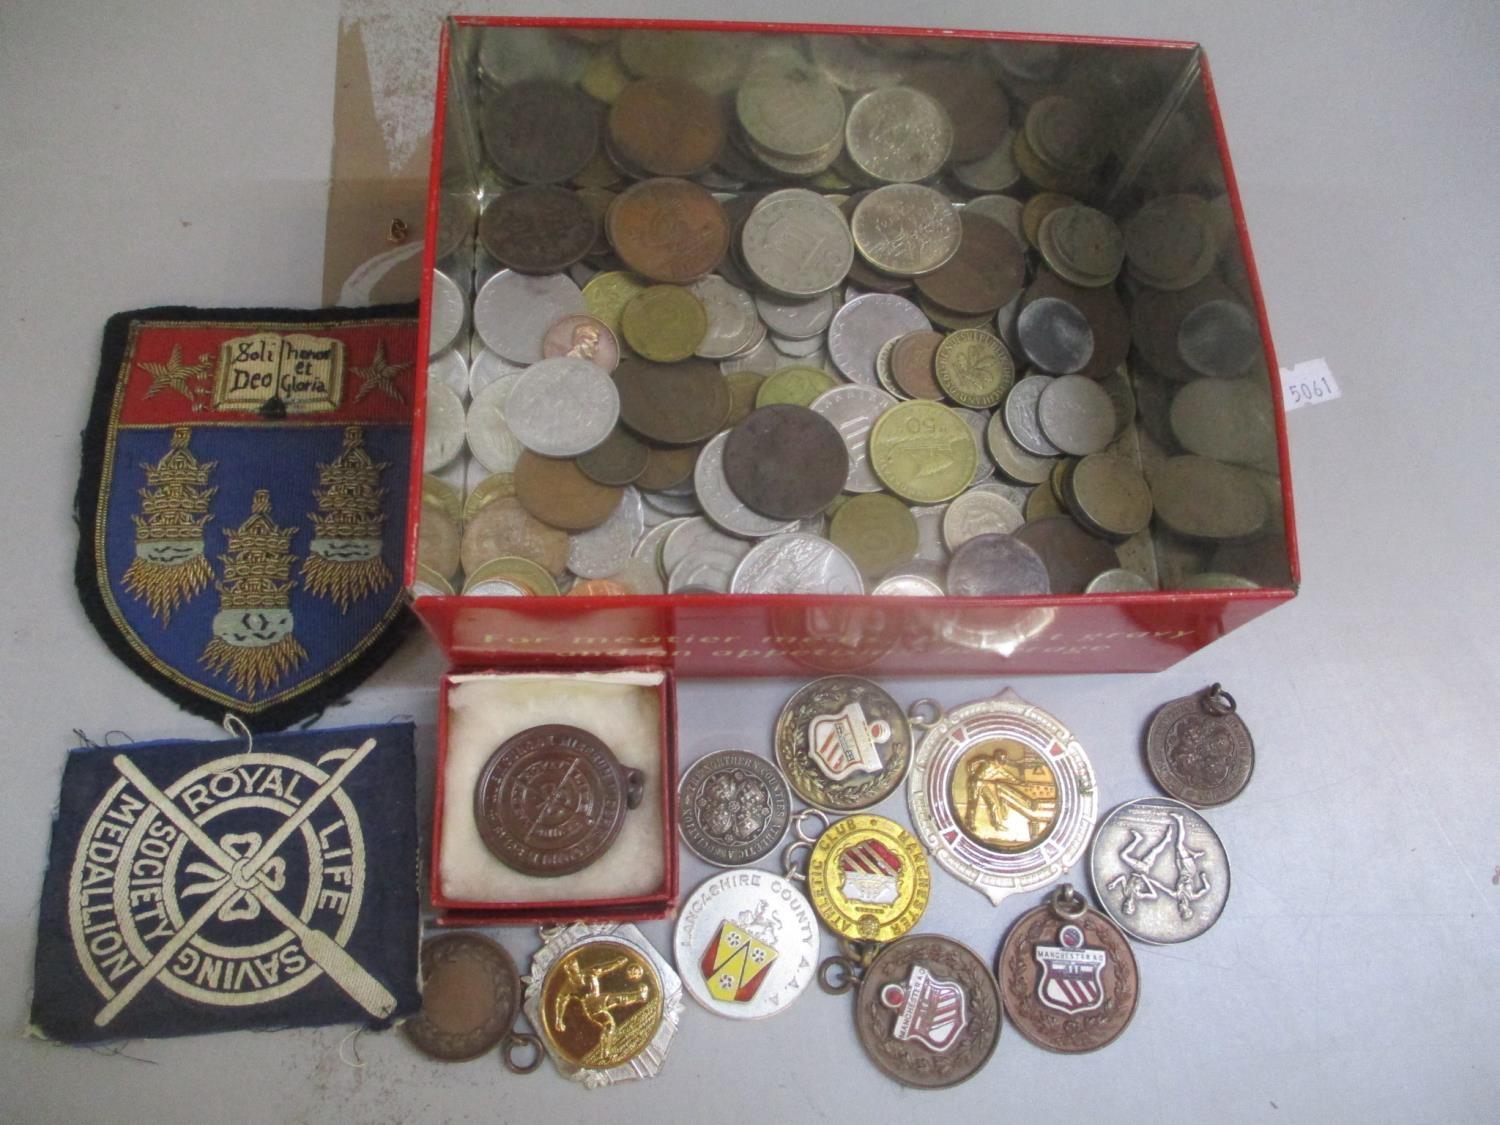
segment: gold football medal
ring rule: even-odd
[[[680,979],[634,926],[578,923],[552,934],[532,962],[524,1007],[529,1020],[541,1032],[543,1043],[561,1072],[592,1087],[656,1075],[677,1025],[682,1006]]]
[[[995,698],[967,704],[945,714],[930,700],[920,701],[911,708],[913,725],[925,731],[907,780],[911,820],[919,837],[945,869],[998,903],[1005,895],[1054,883],[1080,858],[1098,814],[1094,772],[1078,740],[1054,716],[1029,704],[1008,689]]]
[[[853,941],[882,943],[893,941],[911,930],[921,918],[930,896],[931,877],[927,858],[918,840],[899,824],[884,817],[864,814],[839,819],[814,839],[804,835],[801,822],[797,825],[798,838],[787,850],[788,859],[799,847],[810,847],[806,877],[809,895],[819,916],[834,934]]]

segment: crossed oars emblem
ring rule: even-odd
[[[236,898],[247,894],[297,937],[312,960],[355,1001],[379,1019],[390,1015],[397,1005],[393,995],[330,936],[305,924],[300,917],[278,899],[272,887],[285,884],[274,875],[280,868],[273,864],[282,845],[340,786],[377,744],[370,738],[349,755],[277,829],[252,853],[240,858],[224,848],[184,812],[125,756],[117,755],[112,762],[121,774],[217,866],[225,879],[144,966],[110,1000],[95,1017],[96,1025],[105,1026],[145,988],[216,913]]]

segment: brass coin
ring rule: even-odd
[[[455,523],[461,523],[463,518],[463,504],[456,489],[450,483],[430,474],[425,474],[422,483],[422,502],[424,506],[431,505],[440,511]]]
[[[489,561],[467,576],[465,591],[487,580],[502,579],[520,586],[534,596],[558,596],[559,590],[556,581],[541,565],[532,560],[516,556],[506,556]]]
[[[1264,494],[1249,471],[1196,455],[1185,455],[1168,459],[1152,478],[1152,491],[1157,517],[1171,530],[1190,538],[1215,540],[1244,538],[1261,531],[1268,521],[1270,509]]]
[[[986,444],[1000,471],[1008,479],[1023,484],[1037,485],[1047,480],[1055,458],[1048,456],[1041,456],[1030,452],[1017,443],[1007,427],[1004,411],[996,411],[991,417],[986,428]]]
[[[642,290],[625,305],[620,318],[621,329],[627,343],[647,360],[664,363],[687,359],[695,354],[708,329],[708,319],[703,304],[687,289],[672,285],[655,285]]]
[[[597,483],[582,473],[574,461],[544,457],[527,450],[522,453],[514,472],[516,498],[531,515],[553,527],[571,531],[587,530],[604,522],[619,504],[624,490]]]
[[[1124,539],[1149,527],[1153,507],[1151,490],[1142,474],[1128,461],[1110,454],[1099,453],[1083,457],[1068,474],[1065,499],[1077,518],[1093,530],[1111,537]]]
[[[462,541],[462,560],[465,571],[474,572],[491,559],[515,555],[534,560],[555,576],[561,575],[566,568],[569,546],[568,534],[536,519],[523,508],[516,497],[504,497],[487,503],[465,526]]]
[[[420,517],[417,558],[420,564],[427,566],[450,581],[460,570],[460,530],[458,522],[452,519],[439,507],[424,502]]]
[[[670,364],[654,363],[644,359],[630,358],[622,362],[614,376],[620,399],[620,418],[627,426],[643,437],[666,444],[683,445],[704,441],[719,431],[729,414],[731,403],[729,389],[724,377],[712,362],[696,359]]]
[[[805,519],[818,514],[840,494],[847,478],[849,453],[836,426],[806,407],[780,403],[757,409],[729,433],[723,452],[724,473],[731,490],[743,503],[762,515],[779,520]]]
[[[780,370],[765,378],[760,385],[755,398],[755,408],[779,404],[791,404],[807,407],[824,392],[834,387],[837,381],[833,376],[819,368],[799,367],[788,367]]]
[[[615,152],[627,162],[653,176],[693,176],[708,170],[725,143],[725,125],[717,102],[696,85],[676,78],[660,77],[639,80],[622,89],[608,113],[607,134]]]
[[[907,506],[893,497],[882,493],[868,493],[852,497],[840,506],[829,525],[829,539],[849,556],[865,577],[877,580],[914,556],[918,545],[918,530],[916,522]]]
[[[731,401],[731,411],[725,423],[725,428],[732,428],[737,425],[756,407],[758,392],[765,378],[761,374],[751,371],[737,371],[726,374],[725,379],[729,386]]]
[[[413,585],[414,596],[453,595],[455,591],[451,583],[447,578],[419,561],[416,567]]]
[[[486,252],[497,261],[521,273],[551,274],[560,272],[589,253],[599,233],[598,221],[589,205],[574,192],[554,185],[533,185],[504,191],[487,206],[479,221],[479,238]]]
[[[646,469],[649,453],[647,447],[622,427],[617,426],[600,446],[576,458],[577,467],[590,479],[602,485],[621,487],[635,482]]]
[[[643,491],[660,492],[675,488],[692,479],[701,445],[669,446],[646,444],[647,462],[641,474],[634,483]]]
[[[1034,522],[1053,516],[1066,515],[1066,510],[1049,483],[1044,482],[1032,491],[1028,496],[1023,507],[1024,516],[1027,522]]]
[[[711,272],[723,259],[729,247],[730,225],[723,208],[708,190],[685,180],[660,178],[641,181],[617,196],[606,217],[606,230],[611,244],[626,266],[650,280],[683,286]]]
[[[966,329],[949,334],[937,348],[934,362],[936,381],[949,399],[972,409],[989,409],[999,404],[1015,381],[1015,367],[1013,359],[1003,343],[991,333],[980,329]]]
[[[1077,201],[1068,196],[1053,192],[1041,192],[1031,197],[1023,207],[1022,218],[1022,229],[1027,242],[1033,249],[1037,249],[1041,224],[1048,215],[1059,209],[1075,205]]]
[[[937,351],[944,339],[944,333],[927,330],[920,330],[900,336],[893,343],[888,362],[892,380],[901,391],[911,398],[939,401],[944,397],[944,391],[937,383],[935,364]]]
[[[1118,274],[1124,260],[1124,240],[1118,227],[1110,217],[1095,209],[1080,204],[1054,210],[1044,218],[1038,230],[1038,248],[1053,271],[1074,284],[1090,288],[1109,285]]]
[[[489,503],[497,499],[513,497],[515,493],[513,474],[508,471],[489,475],[475,487],[464,500],[463,513],[465,521],[470,520]]]
[[[624,308],[633,298],[647,287],[645,282],[631,273],[616,270],[601,272],[589,280],[582,290],[582,295],[590,313],[606,325],[615,336],[620,336],[620,319]]]
[[[914,280],[918,291],[940,306],[961,314],[989,316],[1020,293],[1025,280],[1026,267],[1024,250],[1013,235],[997,222],[965,209],[959,213],[962,234],[957,252],[943,266]]]
[[[491,93],[487,90],[481,113],[481,133],[486,154],[506,178],[524,184],[557,183],[571,179],[589,165],[598,145],[598,117],[595,105],[586,95],[560,82],[549,80],[527,80]]]
[[[974,437],[964,420],[948,408],[937,403],[915,400],[890,408],[876,422],[869,435],[870,462],[878,478],[896,495],[915,504],[935,504],[949,501],[969,486],[978,463],[978,451]]]
[[[456,1062],[476,1058],[495,1048],[513,1029],[521,998],[521,983],[514,962],[502,947],[478,933],[457,932],[425,940],[421,948],[422,1011],[399,1025],[408,1041],[431,1058]]]

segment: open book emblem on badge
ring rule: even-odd
[[[836,713],[814,717],[809,724],[809,753],[821,772],[833,781],[840,781],[858,772],[877,773],[883,766],[877,746],[890,740],[892,733],[891,725],[882,720],[868,721],[859,702],[852,702]]]

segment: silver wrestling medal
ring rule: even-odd
[[[723,872],[702,882],[683,905],[675,929],[674,943],[677,966],[687,993],[709,1010],[731,1019],[759,1019],[777,1014],[793,1003],[813,979],[819,956],[818,921],[809,902],[790,880],[762,870],[747,869]]]
[[[670,966],[633,925],[576,923],[557,930],[543,929],[545,943],[531,961],[523,1009],[559,1072],[591,1089],[658,1074],[682,1013],[681,981]]]
[[[1091,850],[1091,878],[1096,897],[1112,920],[1131,937],[1151,944],[1172,944],[1200,936],[1218,920],[1227,902],[1231,878],[1227,855],[1216,833],[1201,815],[1182,802],[1163,798],[1140,798],[1117,807],[1101,822]]]
[[[1056,718],[1007,689],[994,698],[966,704],[944,714],[934,700],[920,700],[909,710],[914,728],[925,730],[907,779],[909,809],[914,830],[942,867],[998,904],[1007,895],[1043,887],[1061,878],[1083,853],[1097,817],[1096,774],[1078,740]]]

